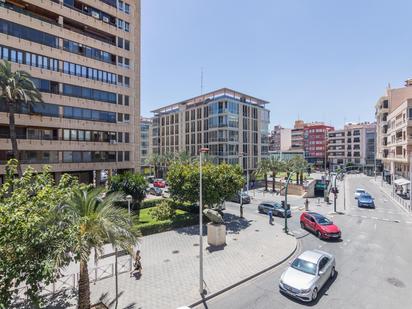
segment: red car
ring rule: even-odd
[[[300,218],[300,223],[302,228],[311,231],[316,234],[318,238],[323,239],[341,239],[341,232],[338,226],[334,225],[332,221],[320,214],[313,212],[303,212]]]
[[[165,188],[166,184],[164,180],[158,179],[154,181],[153,184],[154,187]]]

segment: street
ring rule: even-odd
[[[412,270],[410,266],[412,259],[412,250],[408,238],[412,232],[412,217],[404,212],[385,195],[376,184],[372,183],[372,178],[361,175],[346,176],[346,209],[344,209],[343,184],[340,184],[337,206],[337,210],[346,214],[328,216],[342,229],[342,242],[330,242],[317,239],[314,235],[305,231],[300,228],[299,217],[302,211],[292,203],[292,217],[289,221],[289,229],[298,238],[300,246],[297,254],[309,249],[318,249],[326,251],[335,255],[337,276],[323,287],[316,302],[307,304],[280,294],[278,287],[279,278],[288,265],[287,262],[264,274],[208,301],[195,308],[249,308],[299,308],[304,306],[322,308],[409,308],[411,303],[410,294],[412,283]],[[372,210],[366,209],[358,209],[353,193],[357,187],[363,188],[375,198],[376,208]],[[333,211],[333,198],[332,205],[316,206],[315,199],[311,201],[310,210],[327,215]],[[249,213],[256,212],[256,205],[245,205],[245,217]],[[283,225],[284,218],[275,218],[275,224]],[[297,206],[303,206],[302,198]]]

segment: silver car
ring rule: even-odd
[[[365,190],[361,188],[357,188],[354,195],[356,200],[357,199],[361,196],[361,195],[366,193],[366,192]]]
[[[308,302],[316,300],[321,289],[327,281],[335,276],[335,257],[326,252],[318,250],[310,250],[304,252],[293,261],[288,268],[282,275],[279,284],[280,291],[303,301]]]

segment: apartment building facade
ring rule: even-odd
[[[292,144],[291,136],[291,129],[281,127],[280,125],[275,125],[269,136],[269,151],[276,151],[274,152],[286,151],[290,149]]]
[[[20,107],[16,115],[16,121],[20,159],[24,170],[29,165],[39,171],[44,164],[50,165],[57,178],[63,172],[70,172],[78,176],[82,182],[90,182],[94,178],[99,178],[102,170],[107,172],[136,169],[140,163],[139,157],[140,73],[140,0],[5,0],[0,3],[0,57],[12,62],[12,70],[25,70],[31,74],[36,85],[41,92],[44,104],[34,104]],[[7,106],[0,101],[0,175],[5,174],[5,163],[11,155],[11,145],[9,137]]]
[[[140,158],[141,172],[144,174],[151,174],[151,166],[149,162],[149,159],[152,153],[152,118],[141,117],[140,120]]]
[[[294,127],[291,131],[291,150],[298,151],[303,151],[304,149],[304,128],[305,124],[303,120],[296,120],[294,126]]]
[[[328,134],[328,159],[331,169],[343,168],[349,165],[356,169],[361,170],[368,174],[373,174],[375,169],[376,139],[376,124],[366,122],[364,123],[350,123],[345,125],[344,129],[329,131]]]
[[[253,171],[261,159],[268,156],[269,116],[269,110],[264,107],[269,102],[227,88],[223,88],[200,96],[154,110],[153,125],[153,152],[159,154],[186,152],[192,156],[198,156],[200,148],[208,148],[210,157],[217,163],[226,162],[230,164],[240,164],[245,171]]]
[[[306,123],[304,126],[303,134],[305,158],[307,162],[319,167],[325,167],[327,164],[327,136],[328,132],[334,130],[333,127],[320,122],[315,122],[311,123]]]
[[[379,99],[375,106],[376,111],[375,113],[377,125],[376,131],[377,135],[377,147],[376,158],[382,161],[383,167],[383,174],[386,181],[391,183],[394,179],[401,178],[410,179],[409,167],[411,162],[410,158],[412,151],[412,80],[406,80],[405,87],[399,88],[386,88],[386,94]]]

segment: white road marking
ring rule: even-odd
[[[377,224],[375,222],[374,227],[375,231],[376,230]]]
[[[375,217],[370,217],[373,219],[377,220],[379,218]]]

